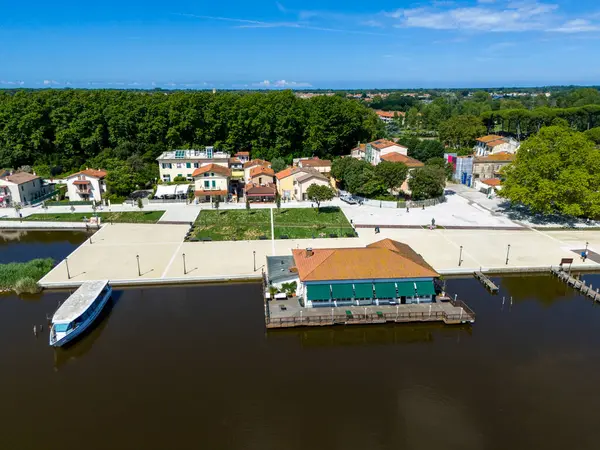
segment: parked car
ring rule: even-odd
[[[353,197],[349,196],[344,196],[340,197],[341,200],[349,204],[357,204],[357,202]]]

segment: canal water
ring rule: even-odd
[[[47,330],[36,338],[32,332],[33,324],[42,324],[69,292],[52,292],[29,297],[0,296],[0,449],[185,449],[189,448],[278,450],[285,449],[422,449],[597,449],[600,441],[598,378],[600,371],[600,308],[549,276],[494,278],[501,288],[499,295],[492,296],[474,279],[450,279],[447,289],[466,301],[478,314],[474,326],[415,325],[342,327],[264,331],[260,284],[238,284],[118,290],[105,316],[86,337],[67,350],[52,350],[47,344]],[[589,281],[600,286],[599,276],[588,276]]]

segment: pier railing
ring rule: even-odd
[[[449,313],[445,311],[418,312],[404,311],[406,312],[371,314],[349,314],[312,315],[276,318],[267,316],[267,328],[281,328],[301,326],[325,326],[339,324],[371,324],[391,322],[401,323],[408,322],[414,322],[443,321],[447,323],[452,323],[473,322],[475,319],[475,314],[467,305],[460,301],[455,301],[452,305],[463,308],[463,311],[455,313]]]

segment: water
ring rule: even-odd
[[[24,262],[36,258],[44,258],[49,257],[58,261],[67,256],[81,244],[90,235],[84,231],[52,231],[8,230],[0,229],[0,264],[11,262]]]
[[[119,290],[108,313],[86,337],[65,351],[48,348],[46,331],[35,339],[32,324],[41,322],[69,293],[55,292],[24,298],[0,296],[0,449],[169,449],[192,448],[221,449],[418,449],[597,449],[600,436],[596,415],[600,408],[597,379],[600,368],[600,308],[552,278],[551,276],[495,278],[502,291],[493,297],[474,279],[448,280],[448,290],[468,302],[478,315],[473,327],[453,327],[422,325],[343,327],[264,331],[259,284],[246,284]],[[589,281],[600,286],[600,276],[588,276]]]

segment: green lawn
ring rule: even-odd
[[[242,210],[202,210],[195,224],[195,232],[193,237],[198,239],[209,238],[213,240],[256,240],[262,236],[271,239],[270,209],[255,209],[250,211]],[[331,234],[335,234],[339,237],[344,237],[348,233],[354,233],[352,228],[342,211],[338,208],[322,208],[319,214],[315,209],[309,208],[282,209],[274,211],[274,230],[276,239],[286,236],[290,239],[327,237]]]
[[[103,223],[109,222],[120,223],[156,223],[164,213],[166,211],[132,211],[128,212],[100,212],[96,214],[101,218]],[[52,213],[42,214],[33,214],[22,219],[24,221],[40,221],[63,222],[81,222],[86,218],[88,219],[94,215],[94,213]],[[20,220],[17,218],[11,218],[10,220]]]

